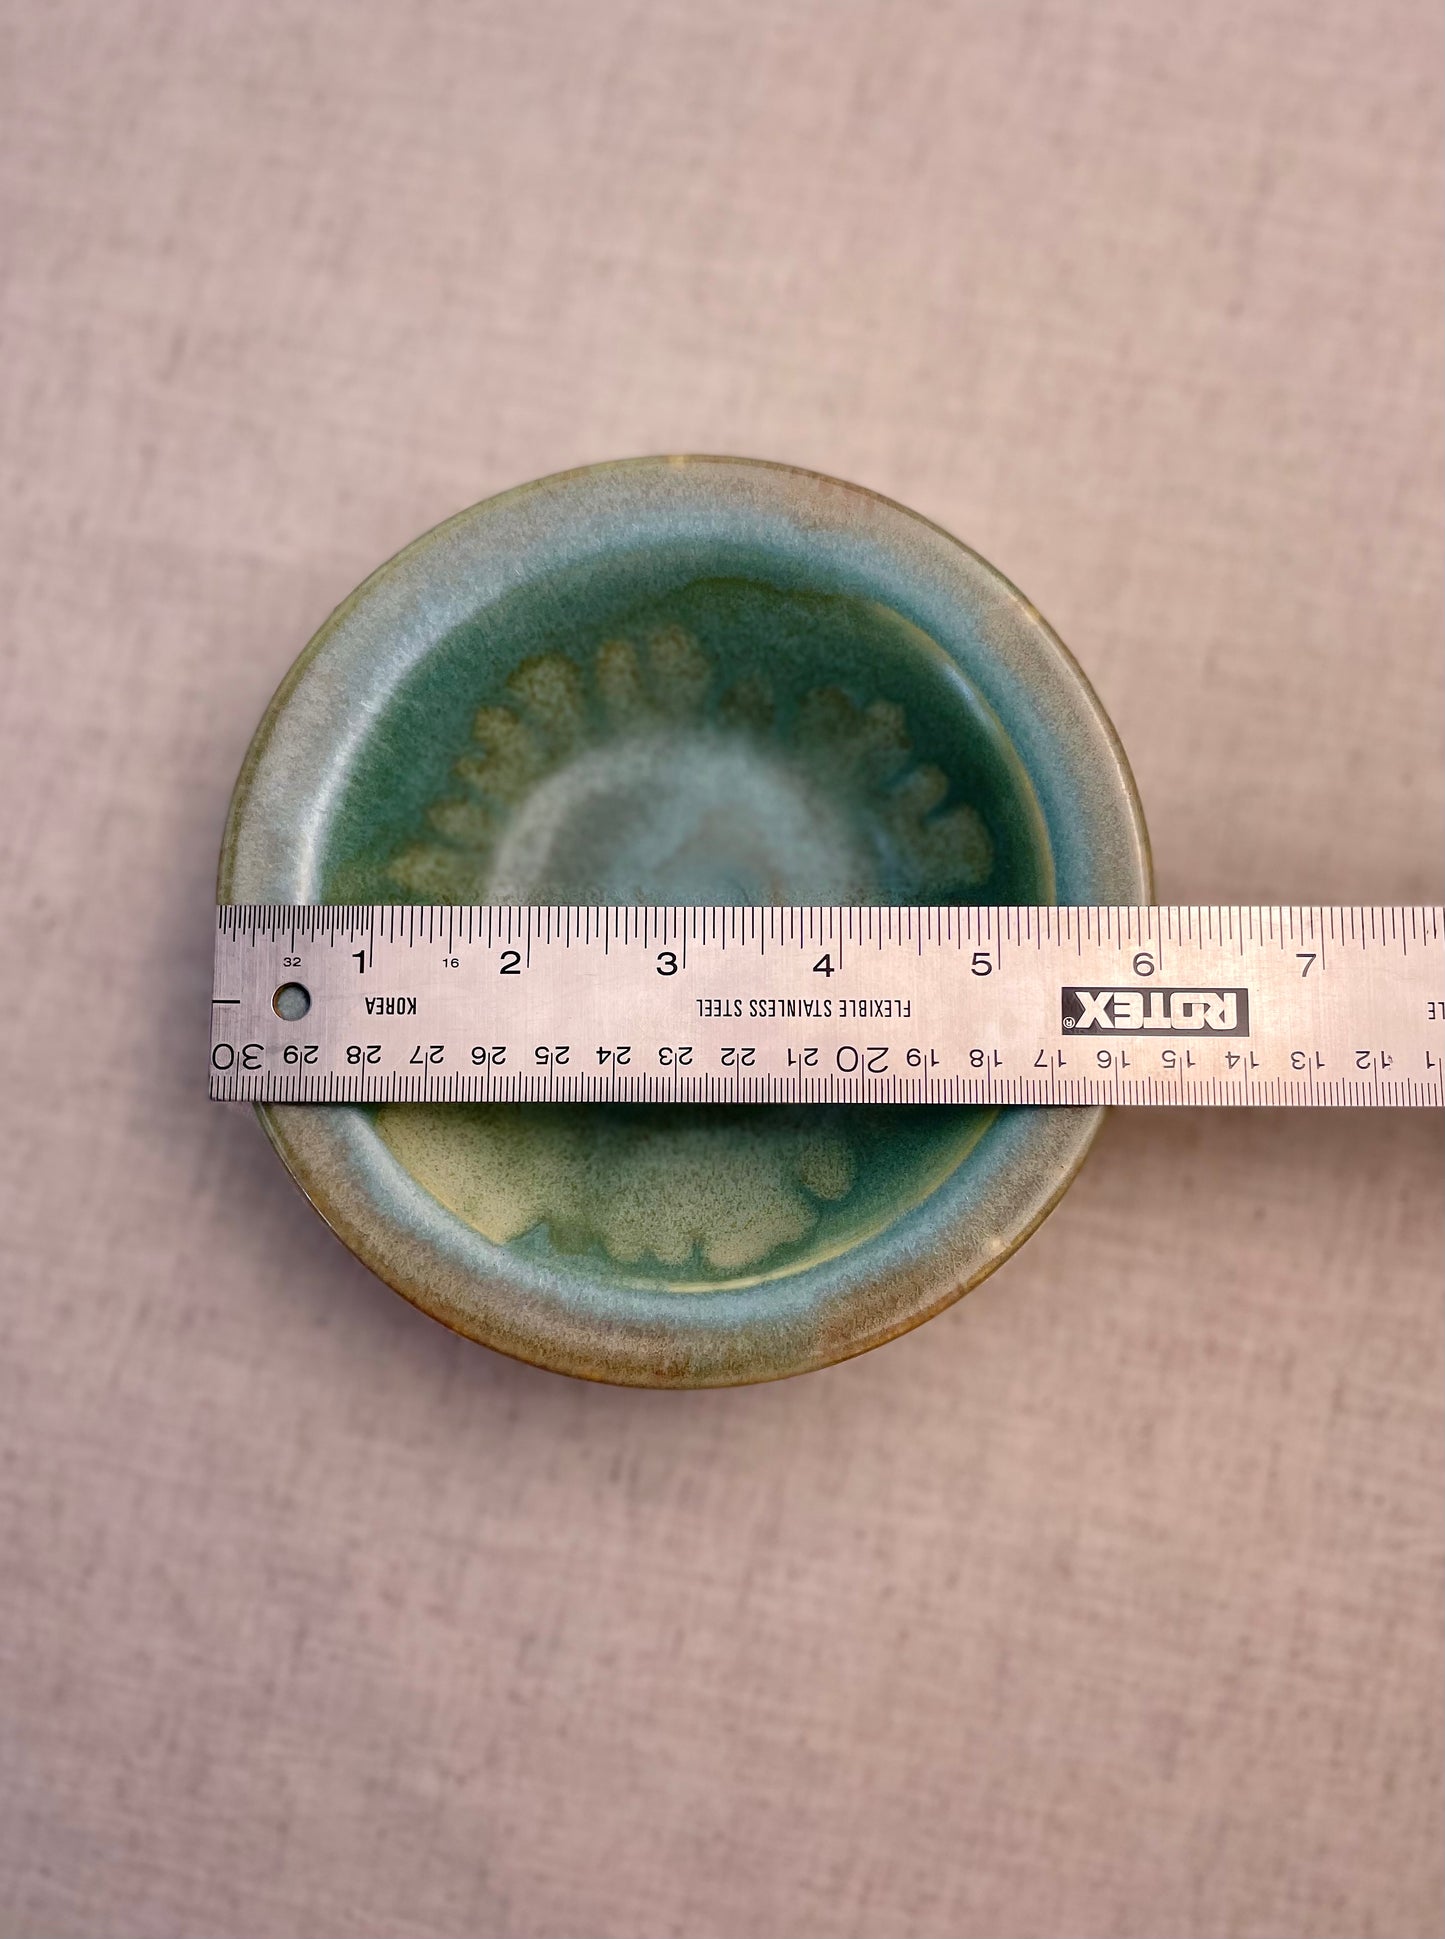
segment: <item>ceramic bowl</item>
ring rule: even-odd
[[[225,835],[218,890],[222,901],[617,903],[1140,903],[1152,895],[1145,828],[1122,748],[1079,668],[1028,601],[984,561],[931,523],[868,491],[787,466],[718,458],[656,458],[598,466],[542,480],[476,506],[422,537],[368,579],[321,628],[277,692],[244,762]],[[1081,1164],[1102,1114],[1076,1108],[262,1107],[262,1122],[295,1179],[346,1244],[405,1297],[470,1338],[555,1371],[633,1385],[700,1386],[764,1380],[815,1368],[880,1344],[943,1308],[996,1267],[1048,1213]]]

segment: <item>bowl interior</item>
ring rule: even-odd
[[[886,601],[832,585],[803,558],[759,543],[669,544],[654,537],[532,576],[443,629],[367,718],[319,836],[321,894],[343,902],[696,903],[1035,903],[1055,900],[1055,860],[1034,785],[1003,721],[938,639]],[[925,1199],[986,1140],[993,1112],[951,1108],[387,1107],[373,1116],[384,1145],[434,1198],[492,1243],[611,1282],[696,1293],[794,1274],[861,1244]],[[598,1046],[577,1043],[572,1058],[592,1062]]]

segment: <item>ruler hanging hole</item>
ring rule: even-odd
[[[272,1001],[272,1006],[277,1016],[288,1022],[298,1022],[306,1016],[311,1006],[310,992],[301,983],[287,982],[275,991]]]

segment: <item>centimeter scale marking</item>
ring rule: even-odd
[[[216,1100],[308,1103],[453,1102],[633,1102],[1432,1106],[1445,1104],[1445,911],[1437,907],[1171,906],[1119,907],[612,907],[237,905],[218,908],[209,1087]]]

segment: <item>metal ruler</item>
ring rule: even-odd
[[[218,908],[209,1082],[215,1099],[308,1103],[629,1101],[634,1102],[1433,1106],[1445,1104],[1445,910],[1428,907],[476,907],[242,905]]]

